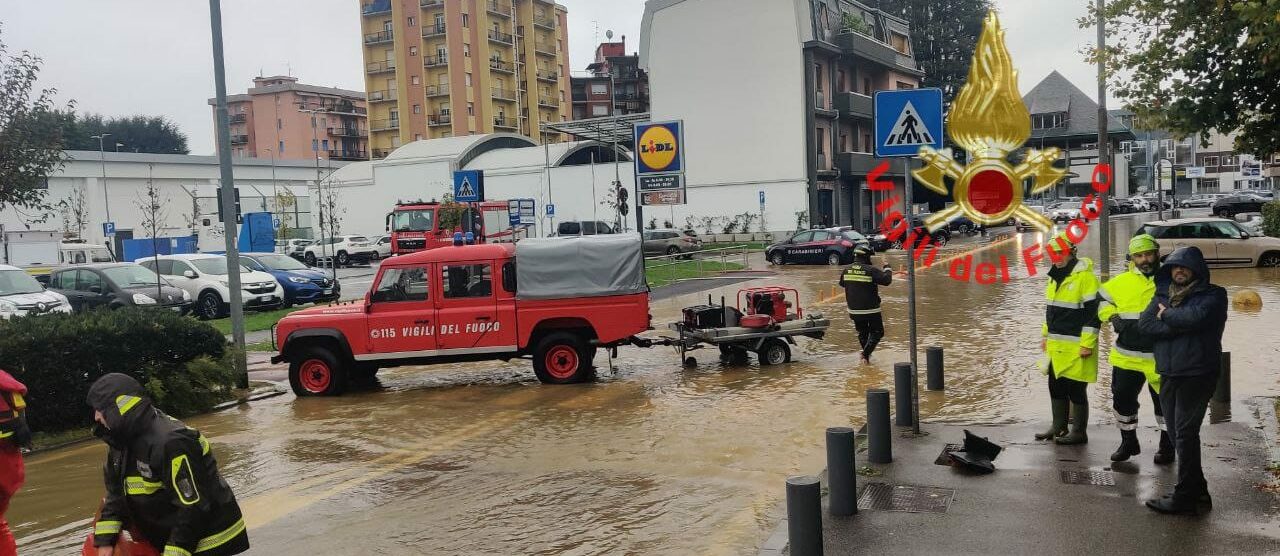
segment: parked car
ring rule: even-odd
[[[853,249],[859,243],[869,245],[867,238],[860,233],[851,229],[843,230],[836,228],[803,231],[795,234],[784,241],[770,245],[765,249],[766,259],[775,265],[794,264],[827,264],[832,265],[849,264],[853,258]]]
[[[137,263],[159,274],[173,285],[186,291],[195,301],[194,312],[202,318],[209,319],[222,317],[228,313],[230,306],[229,274],[227,259],[224,255],[199,254],[181,254],[139,259]],[[239,269],[242,291],[243,309],[248,310],[270,310],[280,307],[284,301],[283,287],[269,274],[250,270],[242,264]]]
[[[305,247],[313,243],[313,241],[308,239],[289,239],[285,240],[276,240],[276,252],[282,254],[287,255],[299,260],[303,258]]]
[[[1263,230],[1264,217],[1259,213],[1236,214],[1233,218],[1241,227],[1250,233],[1250,235],[1262,237],[1266,235]]]
[[[869,235],[868,240],[871,248],[877,252],[886,251],[890,249],[902,249],[904,241],[909,233],[892,241],[888,239],[887,235],[877,230],[876,233]],[[948,227],[943,227],[929,235],[932,242],[940,246],[944,245],[950,241],[951,237],[951,233]],[[921,214],[913,218],[914,229],[917,234],[925,234],[924,220],[929,214]]]
[[[605,234],[614,234],[619,232],[613,228],[613,226],[603,221],[561,221],[557,225],[555,236],[575,236]]]
[[[90,244],[83,242],[62,242],[59,248],[59,263],[65,265],[95,263],[106,263],[115,261],[110,250],[106,246]]]
[[[177,288],[146,267],[133,263],[111,263],[67,267],[54,270],[49,277],[49,288],[65,296],[68,300],[72,309],[77,312],[103,308],[115,309],[132,306],[162,308],[185,314],[192,307],[192,296],[184,290]]]
[[[1182,208],[1206,208],[1211,206],[1216,199],[1215,196],[1204,194],[1198,194],[1178,202]]]
[[[1153,210],[1152,204],[1140,196],[1131,196],[1125,200],[1134,210],[1136,212],[1147,212]]]
[[[1015,231],[1027,231],[1035,228],[1030,222],[1015,217],[1011,217],[1010,221],[1015,228]],[[1024,206],[1040,214],[1048,215],[1048,208],[1044,205],[1036,203],[1025,203]]]
[[[1236,214],[1251,212],[1261,212],[1262,206],[1269,202],[1269,200],[1260,196],[1249,194],[1236,194],[1219,199],[1212,204],[1212,214],[1225,218],[1230,218]]]
[[[14,317],[32,316],[56,313],[71,313],[72,309],[67,298],[60,293],[49,291],[32,276],[20,268],[8,265],[0,265],[0,319],[8,319]]]
[[[978,233],[986,229],[986,226],[975,222],[965,216],[962,215],[955,218],[948,223],[948,230],[952,232],[969,234]]]
[[[1172,204],[1170,196],[1167,192],[1162,199],[1160,194],[1157,192],[1145,192],[1138,196],[1147,202],[1151,210],[1162,210],[1159,208],[1163,206],[1163,210],[1168,210],[1172,208]]]
[[[1068,222],[1081,217],[1080,202],[1063,201],[1048,206],[1046,210],[1046,215],[1056,223],[1061,223]]]
[[[1280,238],[1254,236],[1234,221],[1220,218],[1186,218],[1182,219],[1150,222],[1140,227],[1136,233],[1148,233],[1157,238],[1161,244],[1160,254],[1162,258],[1181,246],[1196,246],[1201,250],[1207,263],[1212,266],[1246,267],[1251,266],[1280,267]]]
[[[272,275],[284,290],[284,307],[290,307],[297,304],[330,302],[339,299],[341,294],[340,283],[320,269],[308,267],[289,256],[272,253],[242,253],[242,264],[249,269]]]
[[[1132,198],[1117,198],[1115,201],[1118,212],[1124,214],[1145,212],[1146,205],[1144,200]]]
[[[702,248],[702,241],[694,236],[690,236],[673,229],[666,229],[662,230],[646,230],[642,233],[644,254],[649,255],[675,255],[697,251]]]
[[[317,266],[318,261],[328,261],[331,257],[339,267],[351,266],[353,263],[366,264],[377,257],[377,250],[366,236],[352,235],[325,238],[306,246],[304,250],[303,259],[308,266]]]
[[[376,238],[373,243],[376,253],[376,260],[384,259],[391,256],[392,252],[392,240],[390,235],[383,235]]]

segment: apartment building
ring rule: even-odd
[[[251,158],[301,159],[309,160],[315,157],[346,161],[369,159],[369,131],[365,94],[359,91],[302,84],[293,76],[255,77],[253,86],[245,94],[229,95],[227,99],[230,128],[230,145],[233,156]],[[208,99],[209,103],[216,118],[216,99]]]
[[[1046,196],[1050,198],[1069,196],[1082,197],[1092,191],[1091,181],[1094,167],[1099,163],[1098,136],[1098,104],[1056,70],[1045,77],[1022,98],[1031,118],[1031,134],[1025,146],[1041,150],[1051,147],[1058,147],[1062,152],[1060,165],[1068,170],[1068,176],[1055,186],[1054,191]],[[1134,139],[1134,134],[1123,120],[1108,114],[1108,132],[1109,152],[1115,154],[1122,145]],[[1127,196],[1137,191],[1130,187],[1129,158],[1116,155],[1112,160],[1115,177],[1113,193],[1118,196]]]
[[[598,117],[643,113],[649,112],[649,97],[648,76],[639,66],[639,54],[626,55],[626,36],[622,35],[620,42],[606,42],[598,45],[593,62],[585,68],[589,75],[571,77],[572,119],[577,120]]]
[[[570,111],[567,36],[567,9],[548,0],[359,0],[373,158],[383,158],[394,149],[411,141],[487,133],[519,133],[540,142],[560,142],[561,135],[541,132],[541,123],[567,120]]]
[[[1236,151],[1234,144],[1238,134],[1224,134],[1215,131],[1211,132],[1206,142],[1202,143],[1198,135],[1180,138],[1165,129],[1145,130],[1132,111],[1125,109],[1111,110],[1112,115],[1134,131],[1135,140],[1123,142],[1119,147],[1120,153],[1128,158],[1135,183],[1150,189],[1152,172],[1147,168],[1160,165],[1162,160],[1171,161],[1176,171],[1175,186],[1177,196],[1205,193],[1224,193],[1236,190],[1280,188],[1280,154],[1260,158]],[[1204,178],[1188,178],[1185,171],[1186,167],[1204,167]]]

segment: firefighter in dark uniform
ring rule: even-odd
[[[892,270],[887,264],[880,269],[871,264],[872,249],[867,245],[859,243],[854,249],[854,262],[843,271],[838,285],[844,287],[848,313],[856,328],[861,349],[861,361],[866,364],[884,334],[884,328],[881,311],[881,301],[878,291],[879,286],[889,286],[892,281]]]
[[[90,389],[87,400],[95,412],[94,434],[110,446],[105,467],[106,498],[94,529],[93,543],[100,556],[110,556],[123,530],[130,530],[135,541],[144,541],[166,556],[219,556],[243,553],[249,548],[245,523],[233,493],[219,473],[208,442],[200,433],[154,407],[139,383],[127,375],[112,373],[99,378]]]

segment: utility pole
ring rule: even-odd
[[[1110,154],[1108,134],[1108,114],[1106,106],[1105,39],[1105,0],[1097,0],[1097,35],[1098,109],[1098,135],[1097,146],[1099,154],[1099,164],[1110,165]],[[1110,254],[1109,205],[1110,189],[1114,186],[1115,178],[1114,167],[1109,170],[1110,185],[1101,195],[1102,208],[1099,223],[1100,256],[1101,276],[1103,281],[1110,279]]]
[[[103,133],[89,137],[91,139],[98,139],[100,146],[100,162],[102,177],[102,186],[104,197],[105,221],[111,222],[109,207],[109,196],[107,188],[107,178],[105,168],[104,139],[112,134],[107,133]],[[110,242],[110,237],[106,237],[107,241]]]
[[[325,207],[326,199],[322,183],[316,120],[316,113],[324,111],[323,106],[315,108],[307,108],[300,102],[298,111],[310,115],[313,138],[313,157],[315,162],[317,197],[319,209],[318,217],[320,222],[320,236],[321,256],[329,261],[331,267],[333,280],[337,282],[336,270],[337,266],[336,254],[330,254],[325,229]],[[329,234],[334,234],[331,225]]]
[[[245,349],[245,331],[239,258],[236,242],[236,224],[234,185],[231,156],[229,123],[226,94],[220,0],[209,0],[216,96],[216,122],[221,180],[219,196],[222,209],[230,294],[230,307],[237,379],[238,388],[248,388],[247,364]]]

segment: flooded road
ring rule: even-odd
[[[681,368],[674,350],[622,348],[611,375],[602,357],[599,383],[556,387],[538,385],[526,361],[383,370],[379,375],[383,388],[334,399],[296,399],[289,395],[188,421],[206,434],[244,509],[255,554],[751,554],[780,516],[784,477],[824,467],[823,428],[863,424],[865,389],[893,386],[892,362],[907,360],[905,278],[883,290],[887,335],[869,367],[857,364],[855,333],[843,310],[843,296],[831,296],[837,270],[827,267],[784,267],[777,277],[752,283],[783,283],[799,288],[806,307],[831,316],[832,329],[823,341],[801,339],[790,365],[724,367],[712,351],[697,351],[698,368]],[[925,422],[1009,422],[1044,419],[1048,395],[1037,365],[1045,274],[1030,278],[1022,267],[1019,248],[1040,235],[1026,232],[992,244],[992,238],[969,238],[945,247],[936,265],[919,273],[919,344],[945,346],[948,372],[946,392],[922,392],[921,411]],[[77,554],[101,492],[102,446],[87,444],[30,458],[27,483],[14,502],[8,517],[24,554]],[[1231,311],[1225,344],[1233,354],[1235,399],[1280,394],[1275,368],[1280,342],[1280,269],[1214,270],[1214,280],[1233,294],[1244,286],[1256,289],[1265,301],[1261,313]],[[980,247],[979,261],[1009,260],[1012,282],[990,286],[950,280],[943,260]],[[1103,362],[1102,381],[1088,390],[1096,421],[1109,433],[1108,367]],[[681,307],[707,301],[705,292],[666,300],[653,305],[654,323],[676,321]],[[1113,222],[1113,267],[1122,269],[1124,245],[1140,221],[1129,216]],[[1097,259],[1096,229],[1082,247],[1082,255]],[[732,298],[741,284],[709,293]],[[899,253],[886,256],[896,270],[905,261]]]

